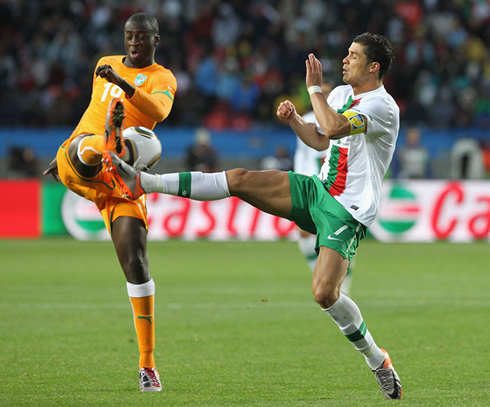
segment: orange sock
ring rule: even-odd
[[[148,368],[155,367],[154,353],[155,343],[154,299],[155,284],[152,278],[147,282],[139,285],[127,283],[128,292],[133,310],[135,327],[137,336],[140,356],[139,363],[139,368]]]
[[[78,156],[81,161],[85,164],[90,166],[99,164],[102,159],[102,154],[105,149],[104,137],[102,136],[92,135],[94,136],[88,136],[82,139],[78,147]]]
[[[135,328],[137,334],[140,356],[139,367],[155,367],[154,353],[155,343],[154,316],[154,295],[140,298],[129,297],[133,308]]]

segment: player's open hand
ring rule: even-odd
[[[310,53],[306,62],[306,87],[315,86],[313,85],[321,86],[323,77],[322,66],[321,62],[317,59],[313,53]]]
[[[293,103],[288,100],[285,101],[280,103],[277,110],[277,115],[279,119],[287,123],[289,123],[292,121],[296,114],[296,109]]]
[[[55,157],[50,163],[48,167],[43,173],[44,176],[51,174],[55,180],[59,182],[59,177],[57,164],[57,160]]]

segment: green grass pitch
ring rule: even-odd
[[[123,275],[110,242],[80,242],[67,239],[0,240],[0,406],[380,406],[395,402],[384,399],[364,359],[343,336],[330,318],[315,304],[311,291],[311,275],[294,242],[188,242],[174,241],[149,243],[150,265],[157,289],[156,302],[157,365],[165,388],[161,393],[140,393],[138,387],[138,353],[130,306]],[[359,248],[351,295],[360,307],[367,325],[378,344],[389,351],[404,386],[404,395],[398,406],[484,406],[490,404],[490,293],[490,251],[487,243],[461,244],[385,244],[366,239]]]

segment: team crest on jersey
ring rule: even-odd
[[[148,77],[142,74],[138,74],[135,79],[134,82],[136,86],[141,86],[147,78]]]

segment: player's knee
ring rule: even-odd
[[[337,285],[331,284],[317,284],[313,283],[312,287],[312,291],[315,299],[318,304],[323,308],[328,308],[332,306],[338,299],[340,295],[340,289]]]
[[[126,259],[122,265],[125,274],[127,279],[130,283],[137,284],[141,284],[148,281],[149,272],[148,270],[147,263],[143,257],[135,255],[130,257]]]

